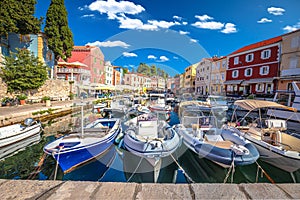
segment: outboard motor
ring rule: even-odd
[[[26,118],[24,121],[24,125],[29,126],[31,126],[33,124],[34,120],[33,118]]]

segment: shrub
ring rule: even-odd
[[[20,100],[24,100],[28,98],[27,97],[25,94],[21,94],[16,97]]]

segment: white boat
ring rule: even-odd
[[[279,104],[275,102],[260,100],[238,100],[233,104],[249,111],[243,118],[235,120],[231,120],[235,123],[229,123],[227,128],[235,132],[244,137],[253,143],[258,149],[260,154],[260,158],[264,161],[269,163],[276,167],[277,167],[288,172],[293,172],[300,169],[300,139],[286,133],[287,125],[286,121],[281,119],[274,119],[270,118],[266,119],[263,119],[261,109],[272,109],[274,108],[287,110],[293,112],[297,110],[295,108],[289,107]],[[251,112],[258,110],[258,117],[253,121],[247,122],[247,118]]]
[[[42,126],[40,122],[32,119],[33,118],[27,118],[24,122],[24,124],[16,124],[8,126],[2,127],[0,129],[0,159],[4,158],[9,155],[14,153],[16,151],[23,148],[32,143],[35,142],[42,131]]]
[[[288,127],[291,123],[291,126],[298,128],[300,124],[300,90],[297,84],[298,83],[294,81],[292,84],[293,90],[289,91],[277,91],[274,97],[273,101],[278,103],[282,100],[286,100],[286,101],[281,103],[285,105],[296,109],[296,110],[276,109],[272,109],[268,110],[267,114],[271,117],[286,120],[288,120]],[[292,98],[294,95],[294,99]]]
[[[209,95],[206,100],[211,106],[216,107],[216,106],[222,108],[223,108],[224,111],[227,111],[228,110],[228,106],[226,97],[224,96],[213,95]]]
[[[259,158],[259,154],[256,148],[248,141],[243,137],[227,129],[218,128],[221,126],[217,126],[218,120],[214,115],[205,115],[199,108],[195,108],[183,111],[182,116],[180,120],[181,123],[174,126],[175,131],[183,138],[183,141],[186,146],[202,158],[203,157],[212,161],[218,164],[223,167],[229,167],[234,164],[235,165],[248,165],[253,163]]]
[[[179,147],[181,143],[181,139],[175,131],[167,122],[163,120],[159,120],[156,115],[152,113],[143,114],[126,122],[125,125],[129,127],[125,130],[124,141],[124,145],[125,149],[138,156],[146,159],[154,168],[161,162],[161,158],[169,156]]]

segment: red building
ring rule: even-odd
[[[256,94],[261,95],[272,94],[276,88],[278,80],[279,73],[280,59],[280,53],[282,37],[280,36],[243,47],[232,53],[228,57],[228,64],[226,72],[226,80],[224,83],[226,86],[226,95],[243,95]]]

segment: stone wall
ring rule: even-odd
[[[36,90],[30,90],[28,96],[28,100],[36,101],[40,101],[44,96],[50,96],[52,100],[64,100],[68,98],[70,90],[70,85],[68,81],[62,80],[47,80],[43,86]],[[0,100],[5,97],[12,97],[17,96],[14,94],[6,93],[7,89],[7,87],[5,83],[0,79]]]

